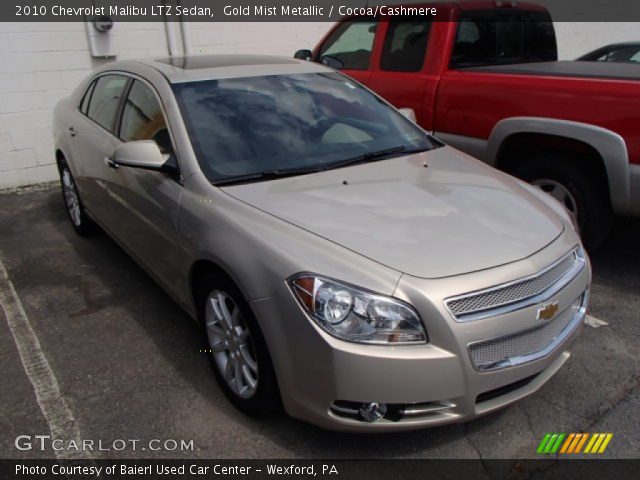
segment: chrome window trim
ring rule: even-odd
[[[538,360],[547,356],[551,353],[584,321],[589,300],[590,290],[587,288],[582,295],[580,306],[572,318],[567,324],[546,347],[533,353],[506,358],[498,361],[480,366],[475,365],[471,356],[470,348],[474,345],[497,340],[514,334],[499,336],[472,342],[467,345],[467,350],[472,366],[476,371],[483,372],[495,371],[509,367],[514,367]]]
[[[485,289],[470,292],[452,297],[446,298],[444,302],[446,309],[456,322],[463,323],[487,318],[510,313],[519,310],[544,302],[560,291],[576,277],[586,265],[586,257],[582,247],[576,247],[572,251],[565,255],[555,262],[537,273]],[[574,265],[554,283],[550,287],[536,295],[504,304],[478,311],[469,313],[456,315],[449,307],[449,303],[454,301],[484,294],[499,290],[531,280],[541,276],[561,263],[570,255],[575,255]]]

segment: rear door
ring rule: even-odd
[[[439,75],[428,73],[427,52],[433,24],[427,17],[394,17],[392,21],[384,22],[380,31],[383,38],[379,60],[374,66],[369,86],[377,93],[398,108],[410,108],[414,110],[418,123],[427,129],[431,129],[432,108]],[[424,92],[430,92],[427,99]]]
[[[89,91],[90,95],[82,105],[84,118],[74,126],[75,131],[74,143],[75,149],[74,158],[79,174],[79,184],[84,202],[92,215],[108,229],[107,220],[111,207],[111,202],[106,190],[105,176],[107,172],[105,161],[107,145],[114,138],[113,133],[117,111],[128,81],[128,77],[117,74],[106,74],[97,78]]]
[[[363,84],[368,85],[371,74],[371,66],[374,59],[374,45],[378,28],[378,22],[372,17],[360,17],[354,20],[341,22],[329,35],[320,46],[315,60],[333,68],[340,70]]]

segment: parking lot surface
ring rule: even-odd
[[[594,271],[590,324],[578,340],[569,362],[539,392],[503,411],[467,423],[407,433],[379,435],[346,434],[324,431],[281,414],[265,418],[250,418],[233,409],[216,384],[206,355],[198,350],[205,347],[200,329],[104,232],[85,239],[76,235],[68,222],[58,186],[0,193],[0,270],[6,272],[0,312],[0,384],[0,456],[6,458],[53,457],[54,451],[16,450],[13,440],[19,435],[49,435],[52,422],[61,432],[73,432],[84,439],[104,439],[109,446],[114,439],[136,439],[144,446],[152,439],[193,440],[193,451],[149,451],[92,451],[93,458],[115,457],[230,458],[374,458],[397,457],[428,458],[512,458],[535,457],[538,444],[547,432],[612,432],[613,438],[602,458],[640,458],[640,341],[640,221],[618,218],[613,236],[592,258]],[[43,379],[50,381],[38,390],[37,384]]]

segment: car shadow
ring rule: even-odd
[[[618,217],[610,236],[601,247],[590,255],[593,270],[594,280],[600,285],[619,290],[637,294],[640,290],[640,248],[638,248],[638,242],[640,238],[640,218]]]

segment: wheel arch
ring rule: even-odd
[[[190,296],[191,306],[197,318],[198,312],[198,288],[201,283],[207,276],[212,275],[224,280],[231,282],[242,294],[249,303],[249,298],[239,282],[218,262],[208,259],[203,258],[195,261],[190,267],[188,277],[188,289]]]
[[[572,121],[532,117],[515,117],[502,120],[494,127],[487,144],[486,159],[489,164],[508,171],[517,163],[506,155],[514,145],[528,145],[532,142],[544,148],[583,152],[582,157],[596,166],[600,165],[605,171],[612,207],[616,213],[623,214],[628,212],[630,203],[630,189],[628,152],[624,140],[619,134],[597,126]]]
[[[55,151],[55,157],[57,166],[59,170],[60,170],[62,166],[62,162],[66,160],[66,157],[62,150],[58,148]]]

